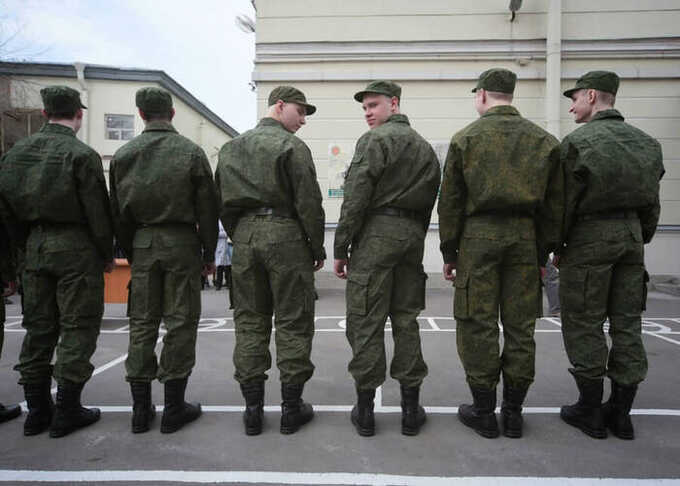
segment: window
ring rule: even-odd
[[[134,115],[129,115],[105,114],[106,126],[106,133],[105,138],[109,140],[131,140],[134,136]]]

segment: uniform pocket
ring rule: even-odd
[[[469,317],[468,289],[469,283],[469,274],[463,273],[464,274],[457,275],[454,281],[455,292],[454,295],[454,317],[464,319]]]
[[[348,280],[346,293],[348,313],[357,314],[362,316],[367,314],[368,302],[368,287],[370,276],[370,274],[366,272],[355,272],[357,271],[348,273]]]

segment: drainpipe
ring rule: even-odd
[[[561,64],[561,12],[562,0],[548,0],[547,30],[546,49],[546,86],[545,103],[546,111],[547,131],[560,139]]]
[[[89,107],[89,97],[84,75],[85,63],[75,62],[74,66],[76,70],[77,78],[80,88],[81,93],[80,94],[82,102],[84,105]],[[88,110],[87,109],[83,111],[83,117],[82,126],[80,131],[82,134],[82,141],[87,144],[89,144],[89,139],[90,131]]]

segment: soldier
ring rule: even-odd
[[[282,410],[280,429],[281,434],[292,434],[313,417],[313,408],[301,399],[304,385],[313,374],[314,366],[310,359],[314,326],[314,272],[322,268],[326,257],[324,246],[324,214],[321,195],[310,150],[294,133],[305,123],[305,118],[316,111],[301,91],[291,86],[279,86],[269,94],[267,116],[261,119],[256,127],[227,143],[220,150],[216,181],[221,202],[220,217],[234,244],[232,266],[236,342],[234,351],[235,379],[239,382],[246,404],[244,415],[245,433],[251,436],[262,432],[265,372],[272,366],[269,348],[272,314],[275,313],[277,362],[281,378]]]
[[[562,330],[566,351],[573,368],[569,369],[575,379],[580,395],[576,404],[562,407],[561,418],[594,438],[606,438],[606,426],[620,439],[634,439],[634,432],[629,414],[639,383],[645,379],[647,360],[641,337],[641,312],[645,309],[648,275],[645,270],[643,245],[650,242],[655,232],[660,213],[659,182],[664,173],[660,144],[647,134],[625,122],[620,112],[613,108],[620,79],[614,72],[592,71],[577,80],[575,87],[563,93],[572,100],[570,111],[576,122],[586,124],[566,136],[561,145],[561,156],[565,169],[566,195],[564,246],[559,259],[561,284]],[[606,373],[611,381],[611,398],[602,408],[603,379]],[[608,316],[612,345],[609,351],[602,327]]]
[[[0,296],[2,300],[0,304],[0,354],[2,350],[4,336],[5,306],[5,297],[13,294],[15,290],[15,270],[14,259],[9,244],[9,236],[4,225],[0,219],[0,287],[3,291]],[[21,409],[19,405],[5,406],[0,402],[0,423],[5,422],[17,417],[21,415]],[[4,292],[6,283],[9,287]]]
[[[94,370],[89,360],[95,350],[104,308],[104,281],[102,271],[110,272],[113,268],[113,235],[108,196],[100,156],[75,137],[82,124],[84,106],[77,91],[66,86],[49,86],[40,91],[44,106],[43,114],[48,120],[39,132],[18,142],[3,158],[0,164],[0,204],[13,244],[25,252],[25,267],[22,278],[25,308],[23,324],[26,332],[16,370],[20,372],[29,411],[24,426],[24,435],[40,434],[49,426],[51,437],[60,437],[100,420],[100,410],[83,408],[80,403],[81,391]],[[56,409],[54,411],[50,388],[53,374],[58,384]],[[55,367],[50,364],[56,347]]]
[[[347,321],[346,334],[354,355],[347,368],[354,377],[358,400],[351,413],[351,420],[360,436],[372,436],[375,432],[373,408],[376,388],[385,381],[386,361],[383,336],[386,319],[390,317],[395,348],[390,370],[390,375],[401,383],[402,434],[415,436],[426,419],[424,410],[419,404],[420,386],[428,371],[422,354],[417,316],[425,307],[425,275],[422,263],[424,243],[440,180],[440,167],[436,155],[429,143],[411,128],[407,116],[400,113],[401,87],[392,81],[377,80],[369,83],[366,89],[355,94],[354,99],[362,104],[369,130],[358,141],[345,183],[345,194],[334,242],[334,272],[339,278],[347,279]]]
[[[190,140],[178,134],[171,122],[175,114],[170,93],[159,88],[149,87],[136,91],[136,105],[145,124],[144,131],[117,151],[111,161],[110,174],[111,202],[117,240],[131,264],[130,319],[129,351],[126,361],[126,379],[130,384],[133,402],[132,433],[147,432],[156,413],[151,398],[151,381],[157,378],[164,385],[165,403],[161,424],[161,433],[173,433],[202,414],[200,404],[184,402],[185,390],[194,364],[197,332],[201,309],[201,272],[205,275],[214,272],[214,257],[217,239],[217,200],[210,166],[204,151]],[[155,353],[161,318],[167,330],[159,362]]]
[[[517,76],[507,69],[490,69],[481,74],[474,90],[474,105],[481,117],[454,135],[448,150],[438,208],[444,277],[455,284],[454,313],[457,325],[457,347],[474,401],[473,405],[460,405],[458,415],[461,422],[488,439],[500,435],[495,414],[496,389],[501,373],[503,377],[503,399],[501,411],[504,436],[521,438],[523,420],[521,415],[522,405],[535,373],[535,319],[541,316],[540,265],[544,265],[548,255],[558,244],[562,218],[564,188],[559,159],[559,144],[555,138],[525,118],[511,105]],[[503,352],[499,354],[499,307],[504,336]]]

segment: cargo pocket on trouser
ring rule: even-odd
[[[644,311],[646,310],[646,305],[648,293],[648,286],[650,279],[649,273],[645,270],[643,275],[642,290],[642,295],[641,310]]]
[[[347,305],[347,309],[348,313],[364,316],[368,313],[368,287],[370,276],[369,272],[362,272],[350,271],[348,275],[348,280],[346,293]]]
[[[455,291],[454,294],[454,318],[465,319],[469,317],[469,308],[468,295],[469,277],[469,273],[463,273],[455,277],[454,284]]]

